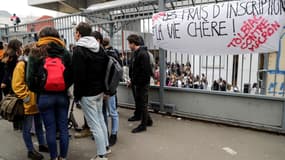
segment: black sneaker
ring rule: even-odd
[[[116,144],[117,140],[117,135],[111,135],[109,139],[109,145],[112,146]]]
[[[147,126],[150,127],[153,125],[153,120],[151,119],[149,119],[147,123]]]
[[[42,160],[44,158],[43,155],[38,152],[34,150],[35,151],[29,151],[28,154],[28,158],[34,160]]]
[[[138,127],[132,130],[132,133],[138,133],[146,131],[148,129],[144,126],[140,125]]]
[[[136,121],[140,121],[142,119],[135,116],[133,116],[129,118],[128,121],[131,122]]]
[[[39,145],[39,152],[42,152],[49,153],[49,150],[47,145]]]

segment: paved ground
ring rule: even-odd
[[[155,123],[153,127],[149,128],[147,132],[135,135],[130,133],[131,129],[137,125],[137,123],[127,123],[127,117],[133,112],[125,109],[120,109],[120,131],[118,144],[112,148],[112,153],[109,157],[110,160],[285,160],[285,137],[278,135],[238,128],[224,126],[196,121],[180,120],[166,116],[158,115],[152,115]],[[20,132],[13,131],[11,125],[7,122],[1,119],[0,124],[0,160],[26,160],[26,153]],[[91,138],[77,139],[72,138],[70,142],[69,160],[88,160],[96,153],[95,145]],[[80,113],[76,110],[78,119],[82,118]],[[49,159],[47,154],[45,159]]]

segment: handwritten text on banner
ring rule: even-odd
[[[193,54],[208,55],[236,54],[251,53],[266,53],[276,51],[278,50],[280,36],[285,25],[285,0],[243,0],[241,1],[233,1],[221,3],[204,5],[175,10],[154,14],[152,19],[153,23],[153,36],[155,44],[160,47],[172,51],[189,53]]]

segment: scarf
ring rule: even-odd
[[[37,43],[37,47],[38,46],[46,45],[53,42],[63,47],[65,47],[65,44],[61,39],[53,37],[43,37],[42,39],[41,37]]]

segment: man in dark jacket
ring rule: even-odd
[[[92,29],[90,25],[86,23],[82,22],[76,27],[76,32],[75,37],[77,42],[73,52],[73,57],[74,85],[74,96],[80,103],[82,107],[83,112],[88,124],[95,139],[97,151],[97,155],[92,158],[92,160],[107,160],[106,154],[111,151],[107,149],[109,145],[107,129],[104,120],[102,111],[103,99],[105,88],[104,81],[108,58],[107,57],[97,41],[94,37],[90,36]]]
[[[135,102],[136,108],[137,106],[140,111],[141,115],[141,124],[136,128],[132,130],[132,133],[138,133],[144,131],[146,131],[146,127],[152,125],[152,120],[148,112],[148,94],[150,83],[151,72],[150,59],[148,53],[148,51],[146,47],[140,46],[141,42],[140,36],[136,35],[130,35],[127,39],[129,43],[129,47],[133,52],[133,56],[130,68],[130,73],[131,85],[133,85],[135,89]]]

